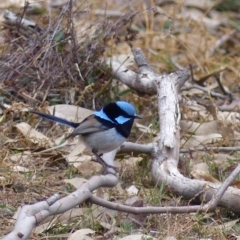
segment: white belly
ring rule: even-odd
[[[114,128],[101,132],[95,132],[94,134],[90,134],[86,136],[82,136],[82,138],[87,147],[91,150],[94,149],[98,150],[98,153],[104,153],[112,151],[120,146],[124,143],[126,139],[121,135],[117,132],[115,128]]]

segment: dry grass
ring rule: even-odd
[[[210,21],[205,25],[202,18],[193,21],[189,14],[196,14],[196,7],[184,6],[182,1],[156,6],[147,12],[145,2],[153,5],[153,1],[120,1],[108,2],[108,4],[92,2],[78,2],[73,7],[70,3],[59,9],[55,9],[50,20],[46,12],[39,15],[30,15],[25,7],[24,17],[32,19],[38,23],[38,28],[26,29],[7,23],[2,23],[1,35],[6,41],[1,45],[0,68],[0,106],[4,111],[0,126],[0,150],[1,210],[0,228],[2,235],[10,231],[14,223],[11,219],[17,208],[23,204],[36,202],[46,198],[58,191],[63,195],[73,191],[73,187],[62,180],[82,176],[78,169],[68,165],[61,150],[57,150],[42,154],[34,154],[45,149],[45,145],[34,144],[15,129],[15,124],[23,121],[35,126],[37,120],[29,116],[23,109],[30,107],[38,108],[59,103],[69,103],[89,108],[98,107],[111,100],[124,99],[134,102],[145,118],[143,122],[147,127],[150,123],[158,130],[158,123],[156,111],[155,96],[149,96],[125,89],[120,83],[116,83],[103,62],[106,57],[121,54],[127,58],[131,46],[142,48],[155,71],[163,73],[176,70],[179,65],[184,67],[192,64],[195,81],[202,81],[200,85],[210,85],[216,82],[215,75],[219,76],[218,70],[225,69],[220,75],[223,85],[229,88],[232,93],[237,96],[240,82],[239,75],[239,64],[240,37],[238,28],[239,16],[233,12],[215,12],[213,5],[200,11]],[[142,232],[163,239],[169,236],[174,236],[178,239],[236,239],[240,234],[239,224],[232,221],[238,218],[232,213],[222,208],[211,214],[194,214],[135,216],[107,211],[115,220],[119,230],[114,233],[115,238],[137,232]],[[189,205],[190,203],[174,195],[164,186],[158,189],[151,180],[149,159],[143,155],[141,161],[129,165],[127,171],[124,167],[129,156],[118,156],[123,170],[119,181],[124,190],[133,184],[139,189],[139,195],[144,205],[167,206]],[[77,229],[90,228],[96,231],[93,238],[101,237],[108,230],[100,221],[112,223],[100,209],[92,206],[81,218],[66,219],[57,223],[40,235],[34,234],[32,239],[44,239],[58,235],[57,239],[67,239],[66,235]],[[224,167],[212,163],[214,154],[205,155],[199,153],[182,156],[181,172],[190,177],[191,162],[206,162],[209,166],[210,174],[221,181],[235,164],[238,156],[229,154],[229,165]],[[195,93],[183,91],[184,101],[196,101],[205,106],[210,103],[220,105],[231,102],[228,98],[224,100],[210,97],[207,93]],[[183,118],[203,123],[213,118],[210,110],[207,118],[182,104]],[[130,197],[124,192],[111,188],[105,192],[109,199],[124,203]],[[60,136],[65,128],[48,125],[41,126],[41,131],[48,137]],[[105,9],[110,10],[118,10],[126,15],[120,16],[111,16],[109,11],[105,15],[97,14],[96,10]],[[230,37],[218,47],[214,48],[219,39],[235,29],[234,37]],[[238,130],[238,125],[221,122],[228,130]],[[140,138],[141,142],[151,142],[153,137],[145,134]],[[140,135],[138,129],[134,128],[131,140],[135,141]],[[17,166],[26,167],[30,171],[24,172],[13,168]],[[214,144],[228,146],[229,142],[223,140]],[[182,132],[182,138],[189,139],[189,133]],[[10,109],[5,109],[3,102],[11,105]],[[22,10],[17,9],[19,16],[23,15]],[[84,177],[89,177],[92,173],[86,172]],[[100,216],[96,218],[96,211]],[[227,223],[224,228],[223,223]]]

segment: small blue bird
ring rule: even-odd
[[[92,152],[96,157],[99,163],[105,168],[110,166],[98,155],[108,152],[112,151],[122,145],[126,139],[129,137],[134,120],[141,117],[137,115],[135,108],[132,104],[124,101],[119,101],[115,102],[109,103],[103,107],[100,111],[96,111],[91,115],[84,119],[82,122],[78,123],[71,122],[61,118],[51,115],[35,111],[29,111],[49,120],[74,128],[73,132],[66,137],[66,139],[72,138],[79,135],[85,144]]]

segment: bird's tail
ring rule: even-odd
[[[28,111],[30,112],[38,115],[46,119],[62,124],[70,127],[75,128],[79,126],[79,123],[72,122],[58,117],[48,114],[40,112],[34,111]]]

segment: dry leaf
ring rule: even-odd
[[[28,164],[33,161],[33,158],[31,152],[27,151],[23,151],[25,152],[15,154],[11,154],[8,158],[11,162],[21,164]]]
[[[218,111],[217,117],[219,121],[226,122],[235,123],[239,123],[240,115],[238,112],[226,112]]]
[[[51,216],[44,220],[40,225],[35,228],[34,233],[38,234],[41,233],[50,228],[55,224],[59,222],[64,223],[64,221],[69,221],[67,220],[75,218],[79,219],[82,215],[83,217],[83,208],[74,208],[67,211],[60,215],[55,216]]]
[[[96,232],[91,229],[80,229],[82,230],[78,230],[69,236],[68,240],[90,240],[94,239],[86,235],[89,234],[93,234]]]
[[[77,189],[82,185],[82,183],[86,182],[87,180],[84,178],[74,178],[70,179],[64,179],[63,181],[66,183],[68,183],[72,185]]]
[[[80,217],[83,216],[84,212],[90,210],[87,208],[82,208],[76,207],[74,208],[73,208],[67,211],[62,214],[57,216],[57,218],[59,222],[69,221],[69,219],[77,218],[79,220]]]
[[[192,89],[185,90],[181,92],[183,96],[194,96],[196,97],[198,95],[203,95],[203,91],[199,89],[195,88],[190,88]],[[198,105],[199,107],[198,109],[197,110],[204,108],[199,106],[201,105],[199,105]]]
[[[130,235],[119,239],[120,240],[141,240],[146,239],[157,240],[157,238],[155,238],[149,235],[139,234],[132,234],[134,235]]]
[[[134,65],[135,63],[134,58],[132,53],[131,55],[131,51],[129,54],[124,54],[114,55],[112,56],[112,60],[117,62],[121,64],[121,66],[128,67]]]
[[[143,200],[142,198],[138,196],[133,196],[135,197],[128,198],[125,202],[126,205],[130,206],[139,207],[143,207]]]
[[[230,221],[223,224],[217,225],[218,226],[213,226],[212,228],[220,230],[227,231],[231,230],[233,226],[237,224],[239,221],[239,219],[235,219],[237,220]]]
[[[82,153],[86,148],[85,144],[83,142],[79,141],[78,142],[74,147],[69,154],[65,156],[66,160],[71,164],[73,164],[73,166],[77,168],[77,167],[81,165],[81,163],[86,162],[84,161],[89,161],[91,160],[91,156],[85,155],[81,155]]]
[[[126,158],[122,160],[119,162],[122,169],[125,170],[130,171],[130,169],[134,168],[137,164],[141,162],[144,159],[140,156],[138,157],[132,157]],[[117,161],[114,162],[118,163]]]
[[[6,180],[6,178],[2,176],[0,176],[0,184],[4,185],[4,183]]]
[[[182,130],[183,132],[194,133],[194,135],[208,135],[214,133],[219,133],[219,125],[218,121],[213,121],[201,123],[190,121],[185,120],[181,120],[180,123],[181,130]]]
[[[12,169],[12,171],[17,172],[28,172],[31,171],[27,168],[20,166],[13,166]]]
[[[125,192],[123,188],[122,187],[121,183],[119,181],[118,183],[115,187],[120,195],[123,195]]]
[[[106,192],[106,189],[101,187],[99,188],[94,191],[94,195],[102,199],[107,200],[109,199],[109,194],[107,190]]]
[[[195,171],[191,171],[191,175],[196,179],[201,180],[203,180],[214,183],[220,183],[219,181],[212,176],[207,172],[199,170],[193,170]]]
[[[219,153],[217,153],[213,155],[213,160],[214,164],[218,165],[217,166],[222,168],[223,169],[229,167],[229,163],[228,158],[233,159],[233,158],[234,157],[229,154]]]
[[[186,0],[183,2],[184,6],[188,7],[192,7],[203,10],[207,10],[211,8],[212,6],[212,2],[208,0],[200,0],[202,1],[196,0]]]
[[[206,16],[203,12],[197,9],[195,9],[183,8],[183,13],[184,17],[189,19],[189,18],[194,21],[202,25],[206,25],[205,26],[209,31],[216,30],[223,24],[224,24],[225,19],[214,19],[207,17]],[[201,50],[204,50],[203,46],[204,44],[204,40],[203,42],[201,38],[201,42],[199,42],[199,46],[202,45],[202,49]],[[199,48],[197,49],[200,50]],[[198,35],[199,37],[199,34]],[[196,50],[195,51],[196,53]]]
[[[144,133],[157,134],[157,131],[152,129],[151,126],[146,126],[136,122],[135,124],[139,131],[143,132]]]
[[[133,185],[131,186],[127,189],[126,190],[129,195],[137,195],[138,193],[138,189]]]
[[[6,143],[10,141],[12,141],[12,140],[5,136],[1,133],[0,134],[0,147],[1,147]]]
[[[240,189],[240,181],[238,180],[234,180],[231,185],[233,187]]]
[[[204,162],[202,162],[200,163],[194,164],[192,167],[192,171],[196,171],[194,170],[198,171],[201,171],[207,173],[209,173],[209,169],[208,165]]]
[[[39,132],[34,129],[28,124],[24,122],[20,122],[22,123],[16,124],[16,128],[26,137],[27,137],[35,144],[37,144],[41,146],[46,146],[46,144],[53,146],[53,144],[51,140],[43,134]]]
[[[205,145],[209,143],[218,142],[216,141],[222,140],[222,135],[220,134],[214,133],[216,134],[211,134],[203,136],[195,136],[195,135],[188,139],[187,138],[187,143],[185,139],[182,139],[181,142],[181,146],[184,146],[186,148],[192,148],[201,145]]]
[[[77,168],[79,173],[84,177],[88,177],[93,175],[95,173],[101,171],[102,167],[98,162],[90,161],[86,161],[84,162],[83,162],[76,167]]]
[[[51,219],[46,218],[48,219],[48,222],[44,223],[43,223],[39,225],[34,229],[33,233],[38,234],[42,233],[47,230],[49,229],[56,224],[57,220],[55,217],[54,219],[51,215]]]
[[[80,122],[93,113],[93,111],[88,109],[79,107],[79,106],[63,104],[58,105],[50,106],[49,105],[48,109],[51,115],[54,111],[54,115],[61,118],[65,119],[69,121]]]

